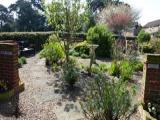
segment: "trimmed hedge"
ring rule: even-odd
[[[41,49],[42,46],[48,38],[53,32],[3,32],[5,33],[0,33],[0,40],[12,40],[19,41],[24,40],[22,41],[26,40],[30,43],[28,44],[33,44],[35,46],[35,50],[37,51]]]
[[[55,33],[56,32],[50,31],[52,32],[0,32],[0,41],[3,40],[16,40],[14,41],[26,40],[30,43],[28,44],[33,44],[35,46],[35,50],[38,51],[42,49],[42,46],[46,41],[49,37],[51,35]],[[86,33],[77,33],[75,34],[76,38],[75,40],[78,41],[82,41],[86,39]],[[63,37],[65,37],[66,34],[63,35],[65,36],[62,36],[62,33],[60,33],[60,36]],[[117,38],[116,34],[114,37]],[[133,39],[135,39],[134,37]]]
[[[56,32],[50,31],[52,32],[4,32],[0,33],[0,41],[3,40],[12,40],[19,41],[24,40],[22,41],[26,40],[30,43],[28,44],[33,44],[35,46],[35,50],[38,51],[42,49],[42,46],[46,41],[49,37],[51,35],[55,33]],[[86,36],[84,33],[76,33],[75,36],[77,40],[84,40]],[[68,34],[64,33],[63,35],[63,37],[61,32],[60,34],[59,32],[59,35],[64,38],[66,38],[64,37]]]

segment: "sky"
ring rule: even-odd
[[[137,10],[139,11],[140,15],[139,23],[143,25],[144,25],[148,22],[155,20],[160,19],[160,13],[159,15],[160,9],[160,0],[120,0],[123,1],[131,5],[131,7],[132,7]],[[0,0],[0,4],[2,4],[7,7],[11,4],[15,2],[17,0]],[[47,1],[52,1],[50,0],[49,0]]]

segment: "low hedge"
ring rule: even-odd
[[[28,44],[33,44],[35,46],[35,50],[37,51],[41,50],[43,44],[44,44],[51,34],[52,34],[56,33],[52,31],[50,32],[4,32],[0,33],[0,41],[3,40],[13,40],[17,41],[26,40],[30,43]],[[83,33],[76,33],[75,36],[76,36],[76,40],[82,40],[82,39],[84,40],[86,35]],[[59,35],[64,38],[66,37],[66,33],[63,34],[63,37],[61,32],[60,34],[59,32]]]

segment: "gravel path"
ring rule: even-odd
[[[62,99],[63,95],[56,92],[56,87],[54,86],[58,81],[60,84],[60,80],[57,78],[60,77],[53,74],[48,74],[47,69],[45,66],[45,60],[43,59],[39,59],[38,55],[35,56],[27,59],[27,64],[23,66],[24,67],[19,69],[20,78],[25,82],[25,91],[20,94],[19,98],[19,102],[20,110],[21,114],[19,118],[17,119],[13,116],[9,116],[11,111],[8,111],[12,108],[10,104],[11,103],[8,103],[0,104],[0,120],[80,120],[83,116],[81,111],[80,110],[80,106],[78,101],[75,101],[66,99]]]

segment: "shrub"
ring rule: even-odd
[[[156,40],[154,39],[150,41],[150,43],[154,48],[156,54],[160,54],[160,39]]]
[[[89,55],[89,49],[87,41],[82,41],[84,42],[81,42],[75,45],[74,50],[80,54],[80,56],[83,54]]]
[[[78,52],[74,51],[71,53],[72,56],[79,57],[80,55]]]
[[[145,42],[149,42],[151,38],[150,34],[146,32],[143,30],[141,30],[138,35],[138,42],[141,43]]]
[[[25,57],[22,57],[20,58],[23,64],[27,64],[27,61]]]
[[[127,60],[124,60],[119,63],[117,61],[113,61],[111,64],[110,68],[109,69],[109,73],[114,76],[120,77],[120,79],[126,81],[126,80],[130,80],[132,76],[135,71],[143,71],[143,63],[135,60],[129,60],[131,61]]]
[[[53,72],[60,71],[61,67],[59,65],[55,64],[53,64],[51,69]]]
[[[86,65],[84,64],[80,64],[79,68],[82,69],[87,69]]]
[[[140,62],[137,61],[134,65],[134,71],[143,71],[143,64],[144,63]]]
[[[89,50],[90,52],[87,41],[82,41],[84,42],[81,42],[75,45],[73,49],[70,49],[69,54],[70,52],[70,55],[78,57],[80,56],[82,58],[89,58]]]
[[[154,53],[155,51],[155,50],[154,46],[150,45],[152,44],[146,43],[142,45],[141,48],[144,54],[145,53]]]
[[[102,63],[104,64],[99,64],[99,66],[100,70],[104,72],[108,71],[109,65],[107,64]]]
[[[79,78],[79,70],[77,66],[76,67],[76,63],[74,59],[73,61],[72,59],[68,62],[70,63],[64,63],[63,68],[63,79],[71,86],[73,86],[75,83]]]
[[[22,57],[18,58],[18,66],[21,67],[25,64],[27,64],[27,61],[25,57]]]
[[[121,61],[120,66],[120,78],[125,81],[131,79],[132,76],[134,71],[134,68],[130,62],[131,61],[123,60],[125,61]]]
[[[69,50],[69,55],[72,55],[75,51],[73,48]]]
[[[91,72],[97,74],[101,72],[100,68],[98,67],[100,66],[92,66],[91,68]]]
[[[99,57],[109,57],[111,56],[112,40],[112,35],[109,31],[105,26],[106,25],[97,25],[94,27],[89,29],[87,35],[87,40],[92,43],[94,44],[98,44],[99,46],[96,50],[96,55]]]
[[[109,68],[109,72],[111,75],[119,77],[120,75],[120,66],[118,62],[117,61],[113,61],[111,64],[111,67]]]
[[[47,43],[44,44],[43,49],[40,53],[40,57],[42,58],[46,58],[46,60],[49,60],[51,64],[56,63],[60,60],[63,59],[65,54],[64,53],[64,49],[62,43],[60,43],[57,39],[55,35],[51,35],[53,36],[50,36],[49,41],[48,39]]]
[[[18,58],[18,66],[19,68],[22,67],[23,64],[20,58]]]
[[[130,92],[127,88],[127,83],[123,81],[120,80],[115,83],[112,81],[106,79],[103,75],[99,74],[98,74],[96,78],[91,78],[91,80],[88,80],[86,84],[87,84],[86,96],[85,101],[84,103],[81,103],[84,113],[86,117],[87,118],[91,120],[117,120],[125,116],[129,109],[131,105],[131,97]]]

